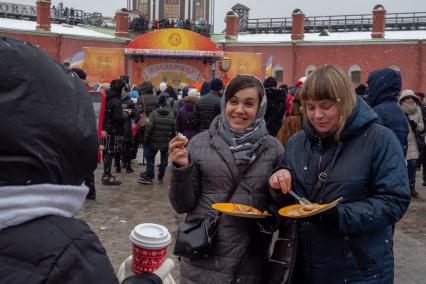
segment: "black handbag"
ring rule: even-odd
[[[293,283],[292,278],[296,261],[298,235],[297,232],[297,225],[296,221],[290,220],[280,225],[280,232],[278,237],[274,244],[272,255],[265,264],[262,275],[262,283],[269,284],[289,284]]]
[[[197,218],[188,221],[188,215],[185,221],[178,224],[178,232],[176,242],[173,253],[174,254],[181,257],[185,257],[191,259],[197,259],[209,257],[212,249],[213,239],[216,233],[218,223],[220,219],[220,213],[214,217]]]
[[[213,248],[214,243],[214,239],[222,213],[218,212],[214,217],[194,217],[187,215],[186,219],[178,224],[178,231],[175,246],[173,253],[178,256],[188,258],[192,260],[209,257]],[[236,185],[228,194],[226,198],[223,202],[229,202],[233,195],[237,187]]]

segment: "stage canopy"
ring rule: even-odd
[[[197,33],[184,29],[171,28],[169,29],[161,29],[146,33],[137,37],[126,46],[125,53],[128,56],[136,55],[134,56],[158,57],[191,58],[219,58],[223,57],[223,51],[217,47],[215,43],[208,38]]]

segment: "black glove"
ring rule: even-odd
[[[417,123],[412,120],[409,120],[410,127],[411,127],[413,131],[415,131],[417,127]]]

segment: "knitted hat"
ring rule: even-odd
[[[198,90],[194,88],[190,88],[192,89],[189,89],[188,96],[184,97],[183,99],[185,102],[190,101],[194,102],[198,101],[199,97],[200,99],[200,94]]]
[[[160,82],[159,88],[161,92],[164,92],[167,88],[167,83],[163,82],[161,84]]]
[[[224,87],[224,85],[221,79],[217,78],[213,78],[210,83],[210,86],[211,90],[218,91],[222,90]]]

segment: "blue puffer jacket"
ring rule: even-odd
[[[405,157],[408,145],[407,139],[409,130],[408,122],[404,113],[401,109],[398,103],[398,96],[401,90],[402,84],[400,73],[390,68],[383,69],[380,69],[370,73],[368,79],[368,97],[367,99],[370,105],[377,114],[379,123],[393,130],[401,144],[403,151]]]
[[[393,283],[393,232],[392,225],[401,219],[409,204],[410,198],[405,160],[397,139],[390,130],[376,123],[377,117],[375,113],[362,99],[358,99],[356,105],[343,130],[340,143],[333,142],[333,137],[318,137],[307,123],[304,124],[304,130],[297,133],[290,139],[281,165],[291,170],[293,179],[293,191],[309,198],[320,173],[324,170],[336,154],[336,159],[322,188],[316,197],[310,200],[321,203],[328,203],[342,196],[344,201],[337,206],[336,214],[338,218],[338,225],[330,226],[319,220],[309,220],[298,223],[299,240],[298,245],[299,254],[296,264],[296,283]],[[283,196],[280,191],[271,190],[276,201],[282,206],[287,202],[294,203],[288,196]]]

